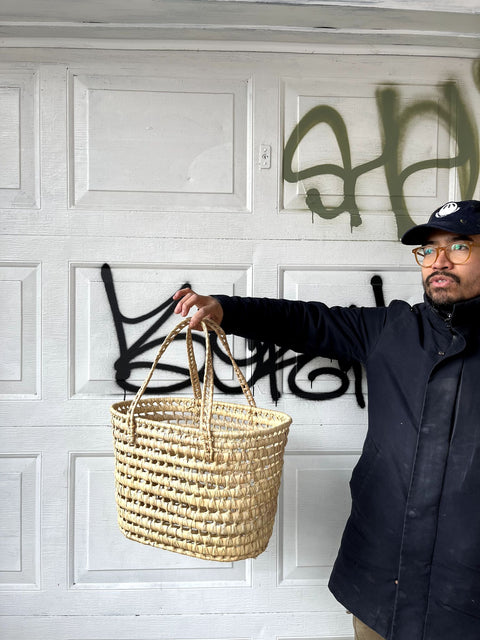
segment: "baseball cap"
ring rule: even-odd
[[[402,243],[408,245],[419,245],[424,244],[429,233],[434,230],[440,230],[461,235],[469,235],[480,234],[480,201],[476,200],[465,200],[456,202],[450,201],[435,210],[430,217],[427,223],[415,226],[405,232],[401,239]]]

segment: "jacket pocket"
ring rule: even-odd
[[[364,445],[362,453],[358,462],[354,468],[352,474],[350,481],[350,489],[352,500],[358,500],[364,492],[370,478],[373,474],[381,452],[371,437],[367,435]]]

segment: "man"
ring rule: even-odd
[[[200,296],[187,288],[176,293],[176,312],[186,316],[194,305],[198,307],[190,324],[195,328],[205,316],[216,320],[229,333],[274,343],[313,355],[361,361],[366,368],[369,398],[369,424],[363,452],[351,478],[352,507],[329,583],[333,595],[353,614],[357,640],[480,640],[480,200],[446,203],[432,214],[428,222],[408,230],[401,240],[406,245],[420,245],[412,251],[422,270],[425,302],[412,306],[398,299],[385,308],[327,308],[323,303],[219,296]]]

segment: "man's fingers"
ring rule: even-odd
[[[193,293],[193,292],[189,287],[178,290],[173,296],[174,301],[175,300],[179,299],[184,296],[188,293]]]
[[[207,311],[206,311],[204,307],[203,309],[199,309],[196,313],[194,313],[191,319],[190,324],[191,329],[201,329],[201,322],[205,319],[210,317]]]
[[[174,311],[176,314],[180,314],[184,317],[187,317],[194,306],[198,309],[193,315],[190,323],[191,329],[200,329],[202,320],[209,318],[220,325],[223,318],[223,309],[217,300],[211,296],[202,296],[197,294],[189,288],[185,288],[178,291],[174,294],[173,299],[178,301]]]
[[[174,299],[178,299],[179,301],[174,311],[176,314],[180,314],[184,317],[187,316],[191,307],[197,304],[196,300],[199,296],[189,289],[178,291],[174,296]],[[184,292],[182,295],[182,291]]]

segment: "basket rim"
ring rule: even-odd
[[[280,420],[275,424],[266,424],[253,425],[250,423],[243,426],[233,423],[229,424],[228,428],[222,428],[214,424],[211,425],[212,434],[215,438],[231,440],[239,437],[242,441],[250,434],[257,437],[262,436],[266,437],[276,434],[283,434],[282,438],[288,436],[292,420],[287,416],[285,420]],[[195,438],[201,436],[201,429],[199,425],[175,423],[174,421],[158,420],[150,419],[135,415],[136,425],[148,430],[155,430],[156,433],[142,435],[138,433],[138,437],[143,437],[148,440],[155,439],[161,432],[181,433]],[[115,430],[128,435],[128,424],[125,414],[112,414],[112,425],[114,438],[116,439]]]
[[[277,409],[260,407],[253,407],[247,404],[242,404],[229,401],[217,400],[213,400],[213,407],[235,408],[238,411],[246,411],[250,413],[262,415],[269,414],[292,421],[292,417],[283,411]],[[196,399],[191,396],[144,396],[139,405],[144,406],[145,403],[152,403],[156,401],[163,403],[173,402],[185,405],[188,404],[192,406],[201,405],[201,399]],[[110,408],[111,413],[120,417],[126,417],[133,400],[126,400],[113,403]],[[148,419],[142,418],[141,413],[136,411],[133,415],[138,419]]]

